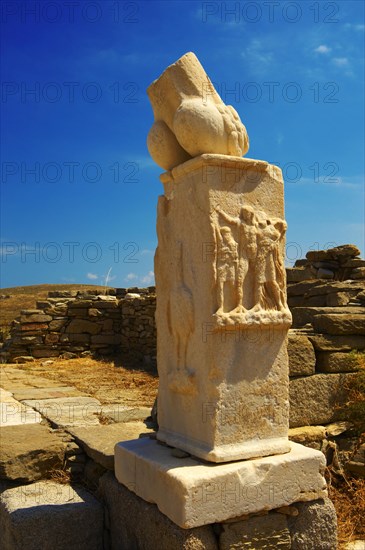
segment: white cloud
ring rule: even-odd
[[[144,249],[140,251],[140,254],[143,255],[154,255],[155,251],[156,250]]]
[[[148,274],[142,277],[141,278],[140,280],[142,284],[146,284],[149,285],[154,282],[154,273],[153,271],[149,271]]]
[[[342,67],[348,66],[349,64],[348,58],[344,57],[340,57],[338,58],[333,58],[332,60],[337,66]]]
[[[271,51],[268,51],[265,45],[262,41],[257,39],[253,39],[243,52],[241,52],[241,56],[246,59],[255,68],[260,70],[260,68],[267,67],[273,60],[273,55]]]
[[[346,23],[345,26],[346,29],[350,30],[354,30],[359,32],[363,32],[365,29],[365,25],[363,24],[358,24]]]
[[[98,275],[90,272],[88,273],[86,274],[88,275],[86,275],[88,279],[93,280],[94,280],[98,279]]]
[[[124,281],[128,283],[133,282],[135,286],[142,286],[144,285],[149,286],[154,284],[154,272],[150,270],[147,274],[143,275],[138,275],[134,273],[129,273],[124,279]]]
[[[332,49],[325,45],[319,45],[314,51],[318,53],[325,54],[329,53],[331,50]]]

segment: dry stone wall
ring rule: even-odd
[[[347,384],[357,371],[359,354],[365,354],[365,261],[357,257],[359,251],[352,245],[346,245],[326,251],[309,252],[305,260],[298,260],[295,267],[287,270],[287,285],[288,301],[293,317],[293,327],[289,333],[288,346],[290,377],[290,439],[323,451],[327,457],[328,463],[344,464],[346,469],[357,475],[365,476],[365,445],[360,443],[349,422],[340,421],[340,408],[347,400]]]
[[[21,361],[28,357],[41,358],[58,357],[69,358],[90,354],[104,355],[121,354],[123,360],[155,367],[156,355],[156,333],[154,317],[155,305],[155,297],[154,286],[144,289],[108,289],[108,295],[101,295],[96,292],[56,291],[49,292],[47,300],[37,302],[37,309],[21,310],[21,316],[14,321],[11,328],[10,339],[6,341],[2,353],[3,359],[10,361]]]

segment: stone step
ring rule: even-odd
[[[98,416],[102,411],[100,401],[92,397],[78,396],[73,397],[66,397],[50,399],[43,399],[23,400],[24,404],[36,410],[56,427],[62,428],[74,426],[99,425],[99,420]]]
[[[135,422],[119,423],[115,424],[74,428],[68,430],[90,458],[108,470],[114,470],[114,448],[116,444],[122,441],[137,439],[142,436],[148,436],[153,430],[147,428],[145,424],[139,420]]]

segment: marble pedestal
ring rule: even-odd
[[[158,243],[155,259],[156,292],[157,360],[159,375],[158,419],[159,423],[158,439],[208,461],[223,462],[288,452],[288,366],[286,339],[292,316],[286,305],[286,285],[283,259],[285,231],[282,175],[280,169],[263,161],[220,155],[205,154],[182,164],[161,176],[166,194],[159,197],[157,223]]]
[[[222,464],[208,463],[192,457],[186,458],[175,458],[171,453],[172,449],[148,438],[118,443],[115,448],[115,475],[118,481],[147,502],[156,504],[161,512],[182,528],[190,528],[218,522],[248,514],[267,510],[271,510],[300,501],[309,501],[324,497],[326,493],[326,484],[323,475],[325,464],[325,459],[322,453],[295,443],[290,443],[291,451],[285,454]]]

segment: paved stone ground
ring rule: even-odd
[[[0,435],[1,441],[0,464],[0,481],[29,482],[49,477],[54,469],[63,470],[67,460],[72,463],[72,470],[81,473],[86,461],[85,454],[104,469],[114,470],[114,445],[120,441],[138,438],[141,434],[146,435],[153,430],[143,422],[150,414],[150,409],[146,407],[128,407],[119,403],[102,405],[99,400],[92,397],[72,386],[61,386],[49,379],[7,365],[2,371],[0,383]]]
[[[64,549],[73,550],[101,550],[109,545],[104,539],[108,535],[104,528],[104,509],[102,504],[84,488],[63,483],[68,479],[72,482],[84,479],[91,488],[96,488],[100,478],[107,470],[114,470],[114,445],[121,441],[149,435],[152,430],[144,421],[150,414],[149,407],[131,407],[119,403],[103,405],[100,401],[73,386],[62,386],[51,380],[7,365],[1,372],[0,391],[0,515],[2,547],[7,550],[18,550],[23,547],[32,550]]]
[[[32,408],[26,406],[15,399],[14,398],[12,393],[1,388],[0,389],[0,427],[11,426],[15,426],[21,424],[29,424],[40,423],[42,419],[41,415]]]
[[[88,522],[89,512],[95,516],[95,543],[77,537],[75,548],[102,548],[105,543],[100,540],[103,535],[102,512],[98,503],[86,494],[78,495],[70,485],[65,485],[72,490],[72,498],[66,495],[63,503],[64,486],[54,482],[53,472],[69,472],[71,481],[78,479],[72,476],[78,474],[96,487],[105,471],[109,470],[111,475],[114,468],[114,445],[119,442],[140,437],[151,437],[152,425],[146,420],[150,413],[149,407],[132,407],[117,403],[103,404],[98,400],[70,385],[61,385],[55,381],[7,365],[1,372],[0,389],[0,515],[3,514],[6,528],[6,550],[18,550],[23,543],[29,548],[26,522],[18,529],[17,518],[29,518],[33,530],[38,525],[41,508],[49,510],[51,522],[54,514],[64,511],[63,525],[70,520],[76,534],[83,524],[92,530]],[[37,550],[51,547],[57,549],[57,531],[45,530],[42,543],[38,542]],[[37,496],[39,502],[28,507],[24,503],[32,498],[33,492],[44,487],[51,500]],[[365,541],[356,541],[348,550],[365,550]],[[18,506],[18,492],[12,492],[14,486],[21,493],[24,506]],[[55,492],[59,496],[58,507],[52,500]],[[79,511],[77,518],[72,520],[76,507]],[[25,490],[27,497],[24,501]]]

